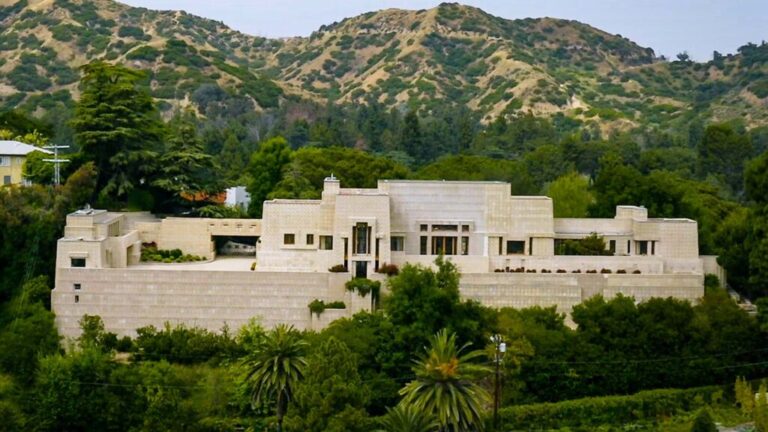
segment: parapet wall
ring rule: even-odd
[[[150,325],[161,327],[165,322],[178,323],[219,331],[226,324],[234,331],[247,323],[250,318],[259,317],[263,326],[270,327],[280,323],[291,324],[301,329],[311,328],[311,319],[308,305],[314,298],[329,301],[346,299],[345,283],[349,274],[311,273],[281,273],[218,271],[123,269],[59,269],[56,288],[52,291],[52,304],[59,332],[67,338],[80,334],[78,322],[84,314],[101,316],[107,330],[118,334],[135,336],[137,328]],[[75,290],[75,284],[80,284],[80,288]]]

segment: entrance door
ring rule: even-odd
[[[367,266],[368,262],[366,261],[355,261],[355,277],[358,278],[367,278]]]

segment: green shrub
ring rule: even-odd
[[[125,57],[129,60],[137,60],[152,61],[156,60],[160,53],[156,48],[150,46],[144,45],[133,50],[129,52]]]
[[[343,264],[338,264],[329,268],[328,271],[334,273],[342,273],[347,272],[347,270]]]
[[[514,406],[501,409],[499,413],[503,430],[542,430],[567,428],[585,430],[592,430],[598,426],[608,424],[620,424],[641,421],[652,421],[675,414],[679,411],[693,411],[712,401],[713,396],[722,392],[720,387],[712,386],[687,389],[667,389],[644,391],[633,395],[586,398],[553,403],[544,403]]]
[[[717,432],[718,429],[712,419],[708,409],[703,408],[696,417],[693,425],[690,432]]]
[[[352,292],[357,292],[361,297],[365,297],[370,293],[372,293],[374,297],[378,297],[379,292],[381,287],[381,283],[377,281],[373,281],[369,279],[365,278],[354,278],[345,283],[346,290]]]

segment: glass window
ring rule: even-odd
[[[616,252],[616,240],[610,240],[609,243],[609,251],[613,254],[617,253]]]
[[[637,244],[637,253],[640,255],[647,255],[648,253],[648,241],[638,241]]]
[[[86,259],[84,258],[71,258],[71,267],[75,267],[80,268],[86,267]]]
[[[79,295],[75,295],[74,297],[74,301],[75,303],[79,303]]]
[[[469,237],[462,237],[461,240],[461,254],[464,255],[468,255],[469,239]]]
[[[455,231],[459,230],[457,225],[432,225],[432,231]]]
[[[313,245],[314,243],[314,235],[312,234],[307,234],[306,237],[306,244],[309,245]]]
[[[421,236],[420,239],[420,254],[423,255],[427,255],[428,240],[428,236]]]
[[[284,235],[284,245],[291,245],[295,244],[295,234],[289,233],[285,234]]]
[[[10,185],[11,183],[11,176],[7,175],[3,177],[3,184],[6,185]]]
[[[400,236],[395,236],[391,237],[391,248],[390,246],[391,251],[404,251],[404,237]]]
[[[428,231],[428,225],[426,224],[421,224],[420,227],[420,231]]]
[[[73,283],[74,290],[80,290],[81,288],[81,284],[79,283],[75,283],[74,285]]]
[[[370,238],[371,230],[367,223],[356,223],[354,230],[353,245],[353,249],[355,254],[370,254]]]
[[[524,254],[525,248],[525,241],[516,241],[507,241],[506,244],[507,245],[506,250],[506,254]]]
[[[11,165],[9,156],[0,156],[0,166],[9,166]]]
[[[469,225],[462,225],[462,232],[469,232]]]
[[[456,255],[457,249],[457,237],[439,236],[432,236],[432,255]]]
[[[331,236],[325,236],[321,235],[320,237],[319,235],[319,248],[322,250],[332,250],[333,248],[333,237]]]

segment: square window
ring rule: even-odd
[[[512,254],[524,254],[525,248],[525,241],[507,241],[506,253],[509,255]]]
[[[469,232],[469,225],[462,225],[462,232]]]
[[[86,267],[86,259],[84,258],[71,258],[71,267],[79,268],[83,268]]]
[[[390,246],[391,251],[403,251],[404,249],[404,237],[400,236],[394,236],[392,237],[391,238],[391,248]]]
[[[7,175],[5,177],[4,175],[3,184],[6,185],[10,185],[11,183],[11,176]]]
[[[313,245],[314,243],[314,235],[312,234],[307,234],[306,237],[306,244],[309,245]]]
[[[81,284],[79,283],[75,283],[74,285],[73,283],[74,290],[80,290],[81,288]]]
[[[319,236],[319,248],[322,250],[332,250],[333,248],[333,237],[331,236],[321,236],[323,235]]]
[[[420,231],[428,231],[428,225],[426,224],[421,224],[420,227]]]
[[[294,245],[295,243],[295,234],[289,233],[291,234],[284,234],[284,245]]]

